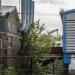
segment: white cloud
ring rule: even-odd
[[[57,26],[61,31],[62,26],[60,17],[58,16],[59,14],[59,10],[62,8],[70,9],[75,7],[75,0],[34,0],[35,2],[35,18],[36,20],[41,19],[41,22],[46,24],[46,27],[48,30],[54,28],[52,29],[55,29]],[[12,5],[17,6],[18,9],[19,7],[19,0],[13,0],[15,1],[11,0],[1,0],[4,2],[1,4],[8,5]],[[56,24],[57,24],[57,25],[56,26]],[[48,29],[48,28],[49,28],[50,29]]]
[[[17,6],[17,10],[19,11],[19,0],[13,0],[15,1],[11,0],[2,0],[2,5],[6,5],[13,6]]]
[[[62,27],[61,18],[59,16],[59,12],[61,8],[67,9],[71,9],[75,7],[75,0],[36,0],[35,3],[35,16],[36,20],[41,19],[42,23],[45,23],[46,25],[46,29],[47,27],[49,31],[50,27],[52,29],[53,28],[54,30],[57,26],[60,30],[61,32],[62,30],[61,31]],[[52,1],[54,3],[49,3]],[[61,3],[62,3],[62,4],[61,5]],[[54,16],[55,16],[55,17],[54,18]]]
[[[67,4],[62,7],[67,10],[74,9],[75,9],[75,1],[73,0],[67,3]]]
[[[35,7],[35,12],[38,13],[38,12],[41,13],[45,13],[49,14],[50,13],[54,14],[58,12],[59,12],[59,8],[61,8],[59,6],[46,3],[44,4],[36,4]]]
[[[42,3],[46,3],[57,4],[64,4],[64,0],[36,0],[36,2]]]

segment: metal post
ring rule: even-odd
[[[68,69],[68,67],[69,69],[68,64],[63,65],[65,66],[65,75],[69,75],[69,73]]]
[[[53,58],[53,75],[54,75],[55,70],[54,69],[54,56]]]
[[[27,58],[27,75],[28,75],[28,56]]]
[[[4,61],[4,56],[3,59],[3,75],[4,75],[4,68],[5,70],[4,64],[5,66]]]
[[[31,75],[32,75],[32,56],[31,58]]]

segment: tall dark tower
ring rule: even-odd
[[[22,26],[21,31],[22,31],[26,32],[34,19],[34,1],[30,0],[21,0],[21,11],[22,15],[21,13],[22,22]]]

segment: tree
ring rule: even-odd
[[[24,33],[22,33],[24,44],[25,49],[24,50],[24,55],[35,57],[33,60],[33,65],[34,63],[33,67],[34,71],[32,71],[36,74],[33,75],[36,75],[37,72],[38,75],[48,75],[48,73],[50,69],[50,68],[52,65],[51,66],[52,63],[47,64],[46,66],[42,66],[43,61],[47,59],[51,59],[49,58],[41,58],[39,57],[47,55],[51,53],[51,47],[53,47],[55,43],[56,40],[60,41],[58,40],[60,40],[60,36],[58,37],[50,35],[50,36],[47,34],[43,33],[44,29],[45,31],[44,24],[41,25],[40,22],[40,20],[37,21],[32,23],[30,28],[29,28],[28,32]],[[55,62],[58,62],[56,59]],[[40,58],[35,58],[38,57]]]
[[[34,22],[36,23],[33,22],[30,28],[27,33],[23,33],[22,37],[23,35],[23,40],[25,44],[25,53],[27,50],[29,54],[34,56],[37,56],[38,55],[50,53],[51,49],[52,46],[54,42],[53,41],[52,37],[47,35],[48,34],[44,34],[43,31],[45,30],[44,25],[45,24],[40,25],[40,20],[38,21]],[[29,52],[29,50],[30,50],[30,51]],[[30,53],[31,53],[32,54],[30,54]]]

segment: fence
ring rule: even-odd
[[[68,65],[65,65],[63,64],[62,55],[56,55],[50,54],[52,55],[40,56],[19,56],[5,57],[0,57],[0,66],[1,64],[0,69],[0,75],[64,75],[62,74],[67,75],[68,75]],[[8,74],[11,73],[13,74]]]

